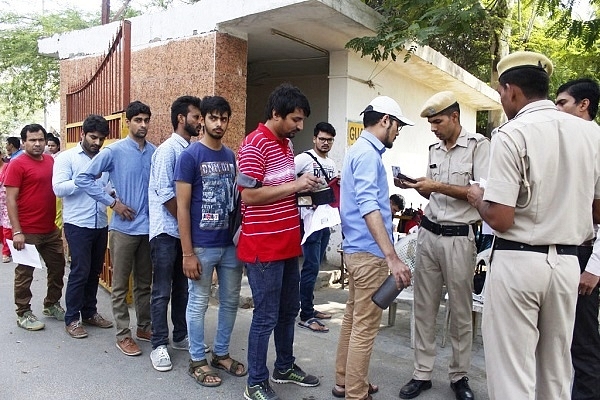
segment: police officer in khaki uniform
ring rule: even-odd
[[[467,373],[470,368],[472,341],[472,305],[473,275],[476,263],[475,224],[480,218],[477,212],[467,201],[467,191],[470,179],[478,181],[488,172],[490,142],[480,134],[467,132],[460,124],[460,107],[453,92],[445,91],[432,96],[423,106],[421,117],[427,118],[433,132],[440,141],[429,147],[429,162],[426,177],[418,178],[415,184],[395,179],[396,186],[415,189],[429,201],[424,213],[418,235],[418,248],[414,284],[415,344],[414,377],[400,390],[400,399],[410,399],[416,397],[424,390],[431,388],[431,378],[435,357],[435,345],[436,321],[444,283],[448,289],[450,309],[450,335],[453,353],[449,368],[449,378],[457,399],[464,400],[475,399],[468,383]]]
[[[580,272],[577,256],[577,246],[593,235],[592,203],[595,210],[600,210],[600,129],[596,124],[560,111],[547,98],[552,64],[546,56],[531,52],[516,52],[498,62],[499,83],[498,89],[503,107],[509,121],[500,127],[492,140],[488,179],[485,189],[473,184],[467,193],[469,201],[496,232],[490,269],[487,276],[483,320],[483,334],[488,388],[491,399],[541,399],[570,400],[571,366],[570,352]]]

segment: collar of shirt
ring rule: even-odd
[[[179,144],[184,148],[186,148],[188,147],[190,143],[180,135],[178,133],[174,132],[173,132],[171,136],[172,139]]]
[[[376,137],[373,134],[366,130],[363,130],[360,135],[359,139],[364,139],[370,143],[379,153],[379,154],[383,154],[386,150],[386,148],[382,142]]]
[[[468,142],[467,133],[465,129],[461,127],[461,130],[455,144],[455,146],[460,146],[465,148],[468,147]],[[448,150],[450,149],[446,149],[446,144],[444,141],[440,140],[435,146],[437,150],[438,149],[442,148]]]
[[[267,127],[263,123],[259,123],[258,126],[257,130],[261,131],[265,136],[271,140],[279,142],[283,145],[287,145],[290,139],[286,138],[280,139]]]
[[[545,109],[550,109],[557,110],[556,105],[552,101],[548,100],[539,100],[527,104],[517,113],[513,119],[517,118],[522,115],[526,113],[540,110]]]
[[[134,148],[142,153],[146,152],[149,146],[148,145],[148,141],[146,140],[144,140],[144,145],[142,149],[139,148],[139,144],[133,139],[132,139],[130,135],[128,134],[124,139],[128,144],[130,147]]]

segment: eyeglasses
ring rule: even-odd
[[[325,143],[332,144],[334,142],[334,138],[330,138],[318,137],[317,138],[321,143]]]
[[[397,122],[398,127],[397,129],[398,133],[402,130],[405,125],[406,127],[406,124],[405,124],[397,118],[392,116],[390,116],[390,119]]]

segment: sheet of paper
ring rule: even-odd
[[[338,209],[327,205],[319,205],[312,215],[306,215],[304,218],[304,225],[305,233],[301,243],[304,244],[307,239],[312,233],[327,227],[332,227],[341,223],[340,215]]]
[[[14,263],[20,264],[42,269],[42,265],[39,254],[35,246],[30,244],[25,244],[25,248],[19,251],[15,249],[12,240],[7,239],[6,241],[11,251],[12,259]]]

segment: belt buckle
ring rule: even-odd
[[[441,235],[444,236],[456,236],[457,231],[456,227],[452,226],[447,226],[441,225]]]

